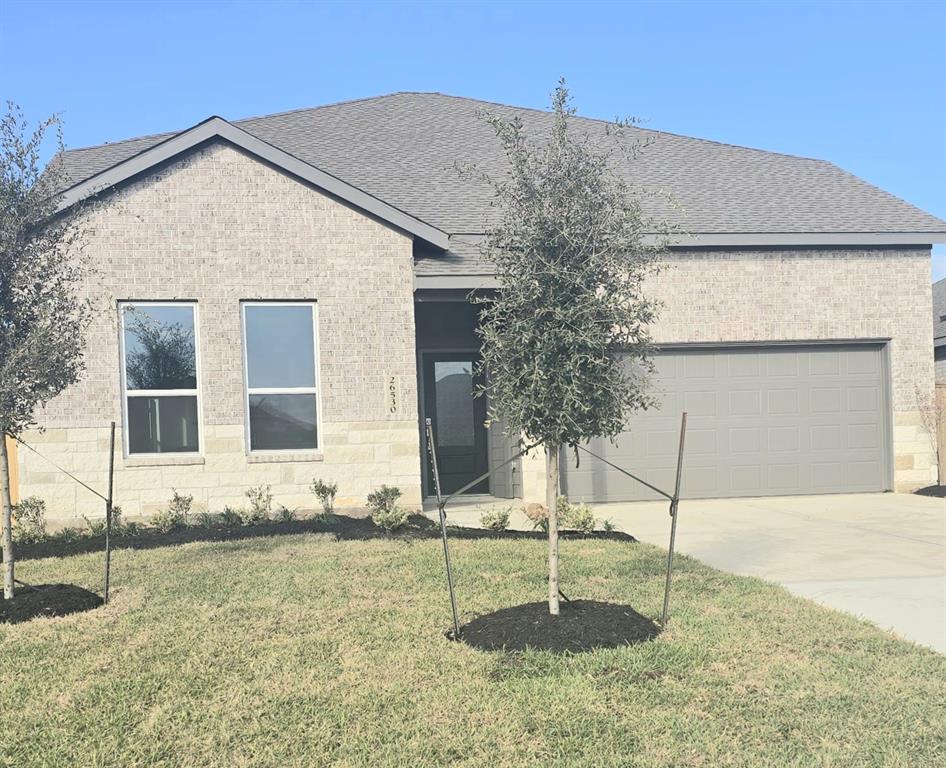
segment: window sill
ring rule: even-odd
[[[277,452],[273,453],[252,453],[247,456],[248,464],[277,463],[306,462],[320,462],[324,461],[324,454],[320,452],[302,452],[298,453],[290,452]]]
[[[153,455],[135,455],[124,458],[124,466],[129,468],[140,467],[169,466],[205,465],[205,458],[199,455],[189,456],[164,456],[157,454]]]

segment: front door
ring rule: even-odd
[[[472,396],[480,381],[474,372],[477,359],[474,353],[424,353],[423,361],[425,417],[432,420],[441,486],[443,494],[453,493],[487,471],[487,442],[485,398]],[[465,492],[469,493],[488,493],[489,486],[488,477]],[[426,462],[429,494],[434,494],[433,477],[428,456]]]

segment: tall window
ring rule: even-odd
[[[314,303],[285,302],[281,303],[243,302],[245,368],[250,451],[287,451],[314,450],[318,448],[318,422],[316,328],[316,309]]]
[[[125,438],[127,454],[192,453],[199,451],[199,412],[197,378],[196,307],[190,303],[128,302],[121,304],[123,378],[126,420]]]

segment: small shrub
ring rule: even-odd
[[[83,537],[80,531],[71,527],[66,527],[54,534],[53,538],[62,543],[69,544],[77,541]]]
[[[392,532],[405,526],[408,521],[408,511],[398,505],[394,505],[391,509],[379,509],[372,512],[371,518],[375,525],[388,532]]]
[[[604,532],[610,533],[614,532],[618,530],[618,526],[614,521],[609,518],[605,518],[600,521],[601,527]]]
[[[133,537],[141,535],[142,531],[142,528],[140,524],[136,522],[126,522],[128,523],[123,523],[118,533],[122,536],[129,537]]]
[[[586,503],[571,504],[565,496],[559,496],[557,502],[559,526],[559,530],[575,530],[587,533],[594,530],[596,522],[592,509]],[[533,503],[523,507],[523,511],[532,522],[535,529],[548,532],[548,510],[544,505]]]
[[[235,509],[226,505],[219,518],[221,524],[226,527],[234,527],[242,525],[243,519],[243,513],[241,509]]]
[[[36,496],[31,496],[23,499],[17,504],[12,507],[12,528],[11,532],[14,540],[19,543],[29,543],[42,541],[47,537],[45,517],[46,506],[44,500]]]
[[[215,516],[209,512],[200,512],[195,516],[194,525],[201,528],[208,529],[214,528],[216,523]]]
[[[484,513],[480,516],[480,521],[481,525],[484,529],[501,532],[506,530],[510,523],[511,507],[494,508]]]
[[[85,534],[89,536],[97,536],[105,533],[106,526],[106,522],[105,518],[95,518],[91,519],[83,515],[82,517],[86,524]]]
[[[241,510],[243,523],[247,525],[257,524],[266,520],[270,517],[272,510],[272,505],[273,497],[270,484],[251,487],[245,494],[249,501],[249,507]]]
[[[384,485],[377,490],[372,492],[367,499],[368,506],[371,510],[371,518],[375,525],[386,531],[391,532],[400,528],[407,524],[409,513],[396,502],[402,495],[400,488]]]
[[[596,522],[592,509],[586,503],[572,504],[565,497],[561,496],[558,501],[560,528],[588,533],[594,530]]]
[[[158,512],[151,516],[149,522],[152,527],[162,534],[167,534],[182,526],[180,519],[171,510],[167,509]]]
[[[289,508],[284,505],[280,505],[276,513],[276,519],[280,522],[292,522],[296,517],[296,510]]]
[[[135,535],[138,527],[134,524],[124,524],[122,516],[122,508],[118,505],[112,505],[112,522],[111,533],[116,536],[129,535]],[[91,519],[83,515],[83,519],[86,524],[85,534],[89,536],[97,536],[106,534],[107,522],[106,517],[96,518]]]
[[[334,502],[338,487],[337,482],[330,483],[326,483],[320,479],[314,479],[310,487],[311,492],[317,496],[322,506],[324,515],[332,514],[334,510]]]
[[[172,489],[172,497],[166,510],[162,510],[151,517],[150,524],[161,533],[165,534],[187,525],[193,499],[193,495],[177,493],[176,489]]]

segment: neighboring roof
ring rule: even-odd
[[[933,332],[934,340],[934,347],[946,346],[946,278],[938,281],[932,285]]]
[[[683,212],[648,197],[648,213],[669,219],[698,238],[693,244],[710,245],[925,243],[943,241],[946,223],[825,161],[781,154],[631,127],[625,139],[651,141],[639,158],[619,169],[628,182],[641,189],[671,192]],[[481,117],[484,111],[503,116],[521,115],[527,131],[538,136],[549,132],[551,113],[431,93],[400,93],[237,121],[232,125],[322,172],[442,232],[454,235],[482,234],[492,217],[492,189],[483,181],[460,177],[456,165],[470,163],[493,175],[504,172],[504,156],[492,129]],[[66,152],[61,161],[74,183],[84,181],[178,134],[161,134]],[[575,116],[573,126],[596,139],[605,140],[606,122]]]

